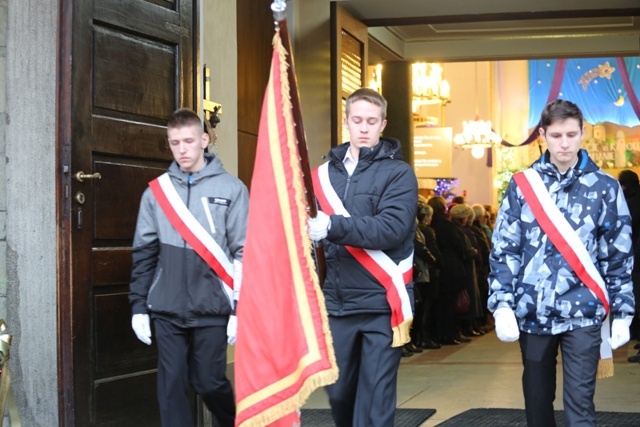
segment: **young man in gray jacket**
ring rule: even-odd
[[[205,152],[209,138],[199,117],[190,109],[178,109],[168,121],[167,137],[174,159],[167,173],[152,181],[142,197],[133,245],[133,267],[129,297],[132,307],[132,328],[141,342],[151,344],[151,319],[158,350],[158,399],[163,427],[194,426],[187,389],[192,386],[223,427],[233,427],[235,418],[234,392],[226,374],[226,343],[234,344],[237,322],[234,314],[238,296],[248,211],[248,192],[243,183],[226,172],[218,158]]]

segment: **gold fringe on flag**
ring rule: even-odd
[[[408,318],[398,326],[393,328],[393,334],[392,347],[400,347],[408,343],[411,339],[410,334],[410,330],[412,323],[413,318]]]
[[[597,379],[608,378],[613,377],[614,373],[614,366],[612,358],[607,358],[605,359],[600,359],[598,363],[597,375],[596,377]]]

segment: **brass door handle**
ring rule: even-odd
[[[101,175],[100,173],[86,174],[82,171],[80,171],[75,174],[76,181],[82,182],[86,179],[101,179]]]

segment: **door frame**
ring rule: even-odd
[[[58,388],[59,392],[58,407],[59,426],[74,426],[74,392],[72,314],[70,310],[72,303],[71,260],[71,181],[72,91],[72,64],[68,59],[72,57],[73,0],[61,0],[59,6],[59,48],[57,64],[58,70],[57,91],[56,164],[60,165],[56,172],[56,218],[58,234],[57,320],[58,324],[57,350],[58,358]]]

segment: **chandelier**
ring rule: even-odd
[[[450,102],[450,87],[448,82],[442,78],[443,68],[440,64],[434,63],[426,63],[422,62],[412,64],[412,92],[413,99],[412,103],[414,113],[421,105],[438,104],[443,106]]]
[[[476,115],[474,120],[467,121],[463,121],[463,131],[453,137],[453,141],[456,147],[466,149],[470,149],[473,157],[479,159],[483,157],[485,149],[498,145],[502,142],[502,137],[493,130],[491,121],[480,120],[478,113],[478,99],[477,68],[477,63],[475,63],[475,89]]]

